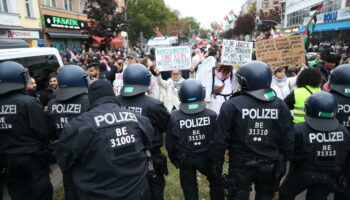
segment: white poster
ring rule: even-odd
[[[252,42],[239,41],[235,40],[223,40],[223,48],[221,58],[221,64],[230,65],[243,65],[252,60],[253,44]]]

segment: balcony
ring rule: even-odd
[[[0,12],[0,25],[5,26],[16,27],[20,27],[20,18],[19,14],[15,13],[6,13]]]

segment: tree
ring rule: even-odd
[[[252,33],[255,29],[255,19],[253,15],[251,14],[246,14],[238,17],[235,23],[234,30],[233,28],[233,33],[237,35],[238,34],[244,34],[244,35]]]
[[[261,9],[259,12],[259,16],[260,22],[258,25],[259,30],[262,31],[269,31],[272,29],[270,28],[275,28],[275,26],[281,23],[281,9],[277,7],[276,8],[270,11],[266,17],[262,11]]]
[[[117,10],[118,6],[116,0],[89,0],[86,4],[85,12],[87,12],[87,16],[89,20],[89,24],[90,26],[88,30],[89,34],[102,37],[105,37],[104,41],[106,44],[109,43],[113,36],[124,30],[126,30],[127,26],[127,22],[126,22],[124,17],[124,13],[118,13]]]
[[[210,31],[209,29],[201,28],[199,30],[198,36],[202,39],[207,39],[209,37]]]
[[[154,30],[161,27],[174,23],[178,20],[178,17],[176,11],[171,11],[165,4],[163,0],[129,0],[126,2],[127,10],[127,17],[129,24],[128,34],[131,41],[131,43],[135,44],[140,33],[143,33],[144,37],[149,38],[154,35]]]
[[[254,2],[249,5],[248,12],[250,14],[255,15],[257,11],[256,12],[257,7],[255,6],[257,5],[256,1]]]

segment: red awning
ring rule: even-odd
[[[123,43],[123,38],[121,38],[115,37],[117,38],[112,38],[112,41],[111,39],[110,44],[117,45],[122,45]],[[96,36],[93,35],[91,36],[93,40],[97,41],[99,43],[104,43],[103,41],[105,38],[104,37]]]
[[[101,43],[102,40],[104,40],[104,37],[101,37],[92,35],[92,39],[93,39],[98,42]]]
[[[124,39],[120,38],[116,37],[118,38],[113,38],[110,43],[110,44],[117,45],[122,45],[123,44],[123,40]]]

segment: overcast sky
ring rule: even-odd
[[[192,16],[200,22],[202,26],[206,28],[210,28],[210,23],[213,21],[217,21],[218,23],[232,10],[237,14],[239,14],[242,5],[244,4],[245,0],[164,0],[166,5],[173,9],[179,10],[181,14],[181,17]]]

